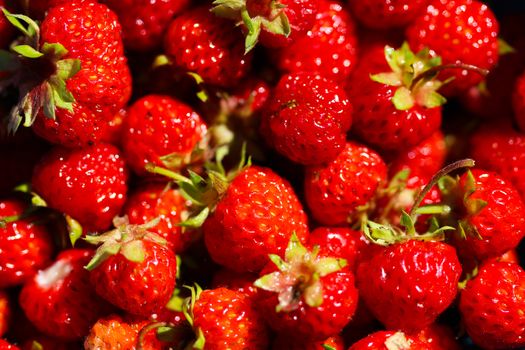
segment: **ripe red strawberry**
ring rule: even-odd
[[[461,176],[458,183],[451,181],[442,185],[442,191],[446,202],[451,203],[453,219],[459,221],[454,223],[457,227],[457,232],[455,242],[459,249],[461,254],[467,257],[473,257],[480,261],[490,257],[498,256],[516,247],[525,235],[525,206],[516,189],[508,182],[495,173],[478,169],[474,169]]]
[[[206,126],[200,117],[192,108],[181,102],[167,96],[155,95],[148,95],[135,102],[128,110],[128,115],[124,122],[124,129],[122,137],[124,153],[129,164],[138,175],[146,175],[147,173],[144,168],[146,164],[151,163],[177,171],[190,162],[196,155],[204,151],[203,139],[206,132]]]
[[[502,349],[519,348],[525,346],[525,319],[522,314],[525,307],[525,271],[517,264],[502,262],[493,262],[482,265],[477,276],[470,280],[461,294],[459,306],[466,329],[468,333],[475,343],[483,348],[492,349]]]
[[[224,268],[217,271],[213,276],[212,284],[213,288],[218,288],[223,287],[232,290],[241,292],[251,297],[255,296],[257,292],[257,288],[253,285],[255,281],[258,277],[258,275],[250,273],[240,273]]]
[[[402,332],[388,331],[378,331],[362,339],[351,346],[348,350],[391,350],[395,349],[412,350],[430,350],[427,344],[423,343],[415,337],[407,335]]]
[[[118,215],[126,199],[127,185],[127,175],[125,164],[119,151],[112,145],[100,144],[95,146],[79,149],[69,149],[57,147],[44,156],[34,170],[32,182],[33,189],[42,196],[50,207],[65,213],[79,222],[85,230],[90,232],[106,230],[110,225],[114,216]]]
[[[271,261],[262,271],[261,276],[254,284],[263,290],[259,291],[258,304],[260,311],[270,327],[279,333],[289,334],[298,339],[322,340],[340,333],[345,326],[352,318],[357,306],[357,290],[354,284],[354,275],[347,266],[344,259],[324,256],[318,248],[308,249],[303,246],[294,234],[282,258],[278,255],[270,255]]]
[[[454,248],[446,243],[429,241],[410,240],[403,243],[399,243],[388,246],[369,260],[361,263],[357,271],[357,284],[360,294],[368,307],[377,319],[390,329],[399,329],[407,331],[418,331],[432,324],[435,320],[453,301],[457,293],[458,283],[461,273],[461,267]]]
[[[315,341],[299,339],[295,339],[288,334],[279,334],[273,343],[272,350],[340,350],[345,350],[344,342],[341,336],[337,335],[326,339],[321,341]]]
[[[193,348],[198,348],[198,343],[202,348],[213,350],[229,349],[234,350],[250,349],[257,350],[266,350],[268,346],[268,333],[263,320],[259,314],[254,308],[250,298],[244,293],[223,288],[202,291],[198,290],[192,301],[188,311],[191,318],[190,322],[198,337]]]
[[[388,46],[382,49],[378,46],[371,47],[360,60],[359,64],[347,84],[347,91],[354,108],[354,122],[352,131],[360,138],[368,144],[375,146],[384,150],[401,152],[417,145],[432,135],[439,129],[441,121],[441,106],[445,101],[443,97],[436,92],[440,88],[442,83],[425,75],[427,71],[440,64],[439,58],[430,58],[427,51],[423,50],[414,55],[407,44],[403,44],[400,49],[396,50]]]
[[[131,314],[147,317],[154,313],[163,309],[170,299],[176,283],[177,264],[174,252],[166,246],[164,240],[158,236],[147,231],[153,223],[142,225],[129,225],[125,219],[121,220],[115,219],[116,229],[99,236],[90,236],[86,239],[92,243],[104,243],[98,248],[97,253],[87,266],[91,273],[90,278],[98,294],[108,301]]]
[[[488,6],[477,0],[432,0],[425,10],[407,29],[406,35],[412,48],[419,50],[429,46],[432,53],[441,57],[444,65],[458,63],[469,64],[482,69],[492,69],[498,61],[498,39],[499,25],[494,15]],[[440,74],[440,79],[444,81],[454,76],[454,80],[445,88],[448,95],[455,95],[481,82],[484,78],[477,73],[462,69],[451,69]]]
[[[525,72],[520,75],[515,84],[513,95],[513,107],[516,121],[521,131],[525,131]]]
[[[169,26],[165,35],[164,48],[166,53],[173,61],[174,65],[186,71],[198,74],[206,83],[223,87],[232,87],[247,74],[251,63],[251,54],[244,55],[241,32],[230,24],[227,20],[219,18],[210,13],[208,7],[204,6],[188,10],[174,19]]]
[[[163,36],[172,18],[183,10],[191,2],[187,0],[169,0],[155,1],[143,0],[139,1],[133,0],[124,1],[120,0],[105,0],[100,1],[108,5],[118,16],[122,29],[122,37],[125,47],[130,50],[143,52],[155,50],[161,46]]]
[[[321,164],[332,160],[343,150],[346,138],[346,134],[352,123],[351,106],[345,93],[339,86],[319,75],[305,72],[284,75],[274,90],[271,98],[262,117],[261,130],[268,144],[274,147],[277,151],[293,161],[306,165]]]
[[[186,248],[193,238],[192,232],[182,228],[179,224],[183,221],[184,216],[188,214],[188,209],[186,201],[178,190],[171,188],[169,184],[157,183],[150,183],[136,189],[129,197],[123,210],[123,214],[127,215],[131,224],[145,224],[158,218],[160,220],[156,226],[150,228],[149,231],[157,234],[165,239],[168,246],[175,252],[181,252]]]
[[[117,146],[120,146],[122,142],[122,137],[124,126],[124,121],[127,117],[127,113],[126,109],[122,108],[119,112],[117,112],[114,116],[108,123],[108,125],[105,131],[101,137],[101,142],[110,143]]]
[[[0,350],[20,350],[20,348],[14,345],[7,342],[6,340],[0,339]]]
[[[7,331],[10,325],[11,315],[11,308],[12,308],[10,300],[6,292],[2,290],[0,290],[0,337],[4,335]]]
[[[343,151],[331,162],[325,165],[310,167],[306,169],[304,190],[307,204],[314,218],[323,225],[332,226],[342,225],[354,221],[359,213],[367,203],[372,200],[380,184],[386,182],[386,165],[378,154],[367,147],[348,141]]]
[[[89,272],[83,268],[92,256],[92,251],[88,250],[72,249],[63,251],[58,255],[55,263],[45,270],[41,270],[34,278],[26,283],[22,289],[19,298],[20,305],[28,319],[42,332],[55,337],[74,340],[87,335],[92,324],[112,309],[107,303],[97,296],[89,280]]]
[[[319,7],[313,27],[303,36],[299,37],[286,47],[276,52],[275,63],[280,70],[286,72],[298,72],[303,71],[316,72],[334,81],[344,81],[353,70],[357,60],[357,36],[354,22],[345,9],[339,2],[328,0],[319,1]]]
[[[403,0],[395,0],[391,1],[379,0],[358,0],[356,1],[348,1],[353,15],[363,24],[367,27],[374,29],[392,29],[406,26],[416,19],[425,9],[430,0],[417,0],[413,1]]]
[[[460,344],[457,341],[451,329],[445,326],[438,324],[434,324],[418,333],[417,336],[421,341],[429,346],[429,350],[461,350]]]

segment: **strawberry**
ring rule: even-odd
[[[525,131],[525,72],[523,72],[516,81],[512,98],[514,112],[516,121],[521,131]]]
[[[148,230],[157,234],[165,239],[169,247],[176,252],[181,252],[190,244],[192,237],[192,232],[188,232],[179,225],[188,211],[186,201],[178,190],[171,188],[169,184],[155,183],[149,183],[136,189],[129,197],[122,212],[128,216],[130,224],[144,224],[153,220],[159,217],[159,221],[157,225]]]
[[[525,211],[525,206],[516,189],[508,182],[495,173],[478,169],[474,169],[462,175],[457,182],[449,178],[440,185],[446,202],[451,204],[452,221],[457,227],[457,233],[455,237],[455,243],[464,257],[473,257],[480,261],[490,257],[498,256],[516,247],[525,235],[525,219],[523,215]]]
[[[243,293],[249,296],[255,296],[257,292],[257,288],[253,284],[258,277],[256,274],[248,273],[238,273],[234,271],[227,269],[221,269],[216,272],[213,277],[212,284],[213,288],[218,288],[222,287]]]
[[[192,298],[186,302],[185,309],[189,321],[198,337],[193,346],[194,349],[200,349],[215,350],[224,349],[239,350],[243,349],[264,350],[268,349],[268,333],[263,320],[259,314],[254,308],[249,297],[244,293],[223,288],[202,291],[198,288],[192,292]]]
[[[303,339],[322,340],[340,333],[353,316],[357,305],[357,290],[354,284],[354,275],[346,265],[346,260],[339,258],[328,257],[321,254],[319,248],[308,249],[303,246],[294,234],[282,258],[278,255],[270,255],[271,262],[261,271],[261,276],[254,284],[263,290],[259,293],[258,304],[262,314],[271,328],[280,333],[292,334],[296,338]]]
[[[468,282],[460,297],[459,307],[468,333],[475,343],[483,348],[492,349],[502,349],[519,348],[525,346],[525,319],[522,314],[525,307],[525,271],[517,264],[502,262],[491,262],[481,266],[478,275]]]
[[[313,27],[303,36],[297,38],[289,45],[276,52],[274,60],[276,65],[280,70],[288,73],[301,71],[316,72],[334,81],[344,81],[352,72],[357,60],[357,39],[354,21],[340,3],[332,0],[323,0],[319,2],[319,7]]]
[[[446,101],[437,91],[443,84],[439,81],[435,80],[429,72],[440,65],[440,59],[430,57],[427,49],[414,54],[405,42],[398,51],[387,45],[382,51],[379,46],[374,46],[360,59],[360,63],[351,77],[347,84],[347,92],[354,106],[354,117],[353,132],[366,143],[388,151],[402,152],[415,146],[434,134],[439,128],[441,121],[441,105]]]
[[[341,336],[337,335],[337,336],[330,337],[324,340],[312,342],[311,340],[301,340],[295,339],[288,334],[279,334],[275,340],[272,347],[272,350],[345,350],[344,342]]]
[[[108,301],[131,314],[147,317],[164,308],[170,299],[176,283],[177,264],[175,255],[172,250],[167,247],[164,240],[160,237],[147,231],[157,223],[153,222],[143,225],[129,225],[126,218],[115,219],[115,229],[99,236],[90,236],[86,238],[90,243],[97,244],[102,243],[94,257],[86,267],[90,272],[90,277],[97,293]]]
[[[413,21],[425,10],[426,6],[430,1],[428,0],[418,0],[414,1],[400,0],[389,1],[381,0],[360,0],[356,1],[348,1],[353,15],[365,26],[374,29],[393,29],[407,26]]]
[[[122,142],[122,135],[124,131],[124,121],[127,117],[127,112],[125,108],[120,109],[108,123],[107,127],[101,137],[101,142],[110,143],[117,146],[120,146]]]
[[[325,165],[308,167],[305,176],[304,188],[306,201],[313,217],[323,225],[335,226],[353,222],[363,209],[373,198],[377,189],[382,182],[386,182],[386,165],[379,155],[369,148],[353,142],[347,142],[343,151],[338,155],[336,159]]]
[[[279,152],[291,160],[306,165],[321,164],[332,160],[343,150],[346,138],[346,133],[350,127],[352,121],[351,106],[345,93],[339,86],[317,74],[299,72],[283,76],[275,88],[262,117],[261,130],[267,142]]]
[[[2,290],[0,290],[0,337],[4,335],[7,331],[10,325],[11,315],[11,308],[12,308],[10,300],[6,292]]]
[[[423,13],[407,28],[406,35],[411,47],[418,50],[429,47],[432,53],[441,57],[443,64],[454,64],[459,63],[472,65],[478,68],[490,70],[498,63],[498,39],[499,25],[494,15],[488,6],[477,0],[432,0]],[[447,95],[455,95],[481,82],[484,78],[475,72],[464,69],[452,69],[439,74],[443,81],[453,77],[454,79],[446,88]]]
[[[91,326],[99,318],[105,315],[112,308],[105,302],[97,296],[89,280],[89,272],[84,269],[93,253],[89,250],[72,249],[63,251],[58,255],[54,264],[45,270],[41,270],[35,277],[27,282],[22,289],[19,298],[20,305],[29,319],[41,332],[67,340],[79,339],[87,334]]]
[[[163,36],[172,18],[183,10],[191,2],[187,0],[174,0],[152,1],[147,0],[139,1],[104,0],[100,2],[107,4],[118,16],[122,29],[122,37],[125,47],[130,50],[144,52],[151,51],[160,47],[162,43]]]
[[[10,56],[18,70],[11,73],[9,82],[21,87],[20,102],[13,108],[9,128],[14,131],[24,119],[24,125],[28,126],[35,122],[34,127],[35,132],[50,142],[72,147],[90,145],[98,142],[108,122],[128,101],[131,91],[131,78],[123,51],[119,25],[115,14],[109,10],[106,6],[93,1],[71,1],[51,8],[40,26],[25,17],[22,24],[15,18],[21,28],[30,27],[31,36],[25,40],[33,46]],[[53,94],[53,98],[49,98],[49,94]]]
[[[380,331],[369,335],[352,345],[348,350],[391,350],[395,349],[412,350],[429,350],[428,345],[423,343],[415,337],[407,335],[402,332],[388,331]]]
[[[79,222],[85,230],[91,232],[104,230],[109,227],[114,216],[118,214],[124,204],[127,190],[127,174],[125,164],[119,151],[113,146],[105,144],[100,144],[95,146],[79,149],[68,149],[60,147],[56,147],[43,157],[34,170],[32,181],[32,185],[35,191],[41,195],[50,207],[65,213]]]
[[[164,48],[167,55],[173,60],[173,64],[185,71],[198,74],[206,83],[223,87],[232,87],[247,74],[251,63],[251,54],[244,55],[241,32],[236,28],[232,27],[228,21],[217,17],[210,13],[208,7],[204,6],[188,10],[174,19],[169,26],[165,35]]]
[[[434,324],[424,329],[417,334],[417,336],[420,340],[428,345],[430,350],[462,350],[454,335],[451,329],[445,326],[438,324]]]
[[[206,126],[199,115],[190,107],[183,103],[167,96],[155,95],[148,95],[136,101],[129,107],[127,117],[124,122],[124,129],[122,137],[124,153],[129,164],[136,173],[143,176],[147,174],[144,168],[146,164],[151,163],[177,171],[190,162],[197,154],[202,153],[205,146],[201,144],[206,131]]]
[[[0,350],[20,350],[20,348],[14,345],[7,342],[7,341],[0,338]]]
[[[54,251],[53,241],[47,227],[42,223],[37,221],[44,219],[35,215],[27,216],[29,208],[23,201],[16,199],[0,200],[0,288],[12,287],[23,283],[35,275],[39,270],[48,266],[52,261],[52,255]]]
[[[356,276],[358,289],[366,304],[373,314],[379,320],[388,328],[409,331],[417,331],[428,326],[453,302],[457,292],[457,286],[461,273],[461,267],[454,248],[448,244],[432,241],[409,240],[402,243],[398,243],[388,246],[369,260],[363,262],[359,265]]]

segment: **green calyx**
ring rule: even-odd
[[[275,0],[269,1],[270,8],[268,17],[259,16],[251,17],[246,6],[246,0],[215,0],[213,3],[214,7],[210,10],[219,17],[231,19],[243,24],[247,28],[247,33],[245,41],[245,54],[249,52],[256,46],[262,29],[271,33],[288,37],[291,32],[290,24],[287,16],[284,10],[285,6]]]
[[[92,236],[87,236],[84,238],[89,244],[100,245],[90,262],[84,267],[90,271],[96,268],[108,258],[113,255],[122,254],[127,260],[138,263],[142,262],[145,257],[145,252],[143,244],[143,240],[148,240],[158,244],[165,245],[166,241],[162,237],[148,231],[159,223],[159,218],[142,225],[135,225],[129,224],[127,217],[116,217],[114,220],[115,229],[100,235]]]
[[[199,298],[202,292],[202,288],[196,283],[194,287],[184,286],[185,288],[189,289],[191,294],[190,297],[186,298],[183,307],[183,313],[186,319],[193,329],[196,335],[195,340],[187,349],[192,349],[203,350],[205,345],[205,338],[203,333],[200,328],[195,329],[194,322],[194,307],[196,302]]]
[[[407,110],[411,108],[416,104],[428,108],[434,108],[443,105],[447,100],[436,91],[445,84],[435,79],[437,73],[430,70],[441,65],[441,57],[431,57],[428,49],[424,49],[414,54],[406,42],[397,50],[389,46],[385,46],[385,58],[392,71],[371,75],[370,78],[374,81],[385,85],[397,87],[392,100],[395,107],[400,110]]]
[[[0,83],[0,91],[11,85],[19,88],[19,102],[11,109],[8,126],[9,132],[14,133],[22,122],[25,127],[30,127],[41,109],[47,118],[54,119],[57,108],[73,111],[74,97],[67,88],[66,82],[80,70],[80,60],[64,58],[68,52],[60,43],[45,43],[40,46],[40,30],[38,24],[28,17],[23,15],[11,14],[7,10],[1,9],[8,21],[23,33],[24,37],[20,39],[11,46],[9,51],[0,51],[0,70],[9,73],[8,77]]]
[[[294,232],[285,251],[284,261],[280,256],[273,254],[269,255],[270,260],[277,266],[278,271],[265,275],[255,281],[254,285],[259,288],[272,292],[278,293],[279,304],[275,307],[277,312],[289,312],[298,308],[302,298],[306,304],[311,307],[319,307],[323,301],[323,289],[320,278],[340,270],[347,265],[346,259],[341,259],[329,257],[318,257],[319,247],[317,246],[310,251],[303,246]]]

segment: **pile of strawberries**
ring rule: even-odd
[[[0,239],[0,350],[161,350],[171,349],[244,350],[388,350],[525,349],[525,272],[523,268],[525,220],[525,13],[475,0],[0,0]]]

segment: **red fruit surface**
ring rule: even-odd
[[[226,269],[223,268],[217,271],[213,276],[212,284],[213,288],[223,287],[231,290],[238,291],[245,294],[249,296],[255,296],[258,289],[254,285],[255,280],[258,278],[258,275],[251,273],[239,273],[232,270]]]
[[[432,0],[424,13],[417,18],[407,29],[406,35],[411,47],[415,50],[420,50],[427,46],[436,55],[442,57],[442,64],[450,64],[459,63],[470,64],[482,69],[492,69],[498,61],[498,41],[499,25],[494,15],[488,6],[479,1],[473,0]],[[451,77],[455,79],[443,90],[449,95],[455,95],[483,81],[483,76],[474,72],[461,69],[451,69],[440,73],[440,80],[444,81]]]
[[[100,144],[95,146],[79,149],[68,149],[60,147],[56,147],[43,157],[34,170],[32,184],[34,191],[41,195],[50,207],[70,215],[82,225],[85,232],[103,231],[110,227],[113,217],[119,214],[126,198],[127,186],[127,171],[121,154],[113,145]]]
[[[357,271],[357,285],[363,299],[376,318],[382,322],[387,328],[414,331],[420,330],[432,324],[435,320],[453,301],[457,292],[457,286],[461,273],[461,267],[454,248],[448,244],[437,242],[411,240],[404,243],[396,244],[387,247],[370,259],[360,264]]]
[[[357,215],[359,207],[367,204],[374,196],[380,184],[386,182],[387,171],[385,163],[377,153],[370,149],[357,143],[347,142],[343,151],[331,162],[322,166],[310,167],[306,169],[305,182],[304,186],[306,201],[313,217],[323,225],[332,226],[343,225],[355,219],[353,216]]]
[[[403,27],[409,24],[413,21],[424,11],[426,6],[430,0],[417,0],[413,1],[407,0],[393,0],[389,1],[381,0],[357,0],[348,2],[354,16],[363,24],[367,27],[374,29],[390,29]]]
[[[321,341],[315,341],[300,339],[295,339],[289,334],[279,334],[273,343],[272,350],[326,350],[327,346],[334,350],[345,350],[344,342],[341,336],[337,335],[326,339]]]
[[[203,291],[195,303],[193,310],[193,328],[201,330],[206,341],[206,349],[213,350],[220,350],[224,349],[239,350],[243,349],[264,350],[268,349],[268,333],[263,320],[258,312],[254,309],[250,298],[242,292],[234,291],[224,288]]]
[[[204,237],[207,249],[213,260],[219,264],[239,272],[259,272],[269,260],[268,254],[283,254],[293,232],[304,243],[308,237],[307,218],[298,199],[289,183],[268,168],[252,166],[239,173],[231,183],[214,211],[204,224]]]
[[[38,270],[45,268],[52,262],[52,255],[54,250],[54,246],[51,235],[44,223],[40,222],[43,218],[34,216],[21,218],[6,223],[4,227],[0,227],[0,288],[11,287],[22,284],[38,272]],[[10,217],[17,216],[22,216],[28,208],[28,205],[21,201],[16,199],[5,199],[0,201],[0,220]]]
[[[429,350],[460,350],[462,349],[456,339],[451,329],[446,326],[438,324],[434,324],[418,333],[417,336],[421,341],[429,346]]]
[[[288,72],[298,72],[302,71],[317,72],[325,77],[334,81],[343,81],[350,75],[357,61],[357,36],[354,22],[345,9],[339,2],[328,0],[319,1],[319,7],[313,27],[303,36],[296,39],[288,46],[277,52],[275,59],[276,64],[281,71]]]
[[[352,123],[352,109],[344,90],[332,82],[317,74],[302,72],[284,75],[275,88],[262,116],[261,131],[267,142],[279,152],[294,162],[307,165],[320,164],[333,160],[343,150],[346,138],[346,134]]]
[[[251,54],[244,55],[244,44],[241,31],[232,25],[228,20],[217,17],[209,12],[209,7],[198,7],[187,11],[177,17],[171,22],[165,35],[164,48],[167,55],[173,60],[173,64],[186,71],[195,73],[201,76],[206,83],[226,87],[234,85],[247,74],[251,63]]]
[[[404,344],[400,345],[409,350],[429,350],[428,345],[420,341],[415,337],[410,336],[402,333],[403,332],[387,331],[378,331],[362,339],[356,343],[351,346],[348,350],[386,350],[395,349],[395,343],[388,343],[396,338],[399,339],[400,337],[405,340]]]
[[[44,116],[42,112],[38,115],[34,125],[35,132],[50,142],[71,147],[91,145],[99,141],[109,121],[127,102],[131,93],[131,77],[123,51],[123,47],[120,35],[120,27],[115,14],[104,5],[93,1],[71,1],[50,9],[41,25],[41,43],[61,43],[69,51],[65,58],[80,59],[81,70],[65,83],[75,99],[72,112],[60,108],[56,108],[56,119],[51,119]]]
[[[20,350],[20,348],[14,345],[7,342],[6,340],[0,339],[0,350]]]
[[[2,290],[0,290],[0,337],[4,335],[7,331],[10,326],[12,307],[8,296],[6,292]]]
[[[525,71],[519,77],[515,83],[514,91],[512,96],[513,100],[513,107],[516,121],[521,131],[525,131]]]
[[[518,264],[503,262],[491,262],[481,266],[478,275],[468,282],[461,294],[459,306],[467,332],[476,344],[486,349],[503,349],[518,348],[525,345],[525,319],[522,314],[525,309],[525,272]]]
[[[89,280],[89,273],[84,267],[89,261],[92,255],[91,250],[72,249],[63,251],[58,255],[55,263],[45,270],[41,270],[34,278],[26,283],[22,289],[19,298],[20,305],[28,319],[36,326],[38,330],[49,335],[70,340],[79,339],[87,335],[92,324],[111,310],[109,305],[97,296]]]
[[[327,227],[319,227],[312,231],[309,237],[309,246],[318,246],[320,255],[342,258],[346,260],[348,268],[352,271],[354,271],[359,261],[360,256],[365,254],[368,248],[369,240],[359,231],[343,227],[335,227],[331,228]]]

